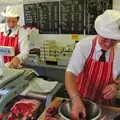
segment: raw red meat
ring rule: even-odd
[[[32,99],[23,99],[19,101],[11,108],[11,113],[8,117],[8,120],[16,120],[14,119],[19,118],[21,120],[26,120],[28,118],[32,118],[33,115],[40,105],[40,101],[39,101]]]
[[[57,120],[59,119],[55,118],[55,114],[56,115],[58,110],[57,107],[52,106],[54,107],[49,107],[46,111],[45,116],[45,120]]]
[[[60,120],[58,118],[52,117],[46,117],[45,120]]]

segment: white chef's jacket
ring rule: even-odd
[[[20,60],[21,63],[24,62],[24,61],[27,57],[29,53],[29,46],[28,33],[25,29],[19,26],[14,27],[16,28],[11,29],[12,31],[10,35],[8,36],[15,36],[18,32],[19,30],[19,37],[18,35],[19,39],[18,40],[20,52],[17,56]],[[5,24],[0,24],[0,32],[4,32],[5,37],[8,33],[9,28],[8,28],[7,24],[3,23]]]
[[[91,51],[92,45],[92,39],[96,38],[94,37],[96,36],[92,36],[85,38],[86,39],[80,41],[77,43],[75,48],[71,57],[67,68],[66,71],[72,72],[74,75],[78,76],[78,75],[83,69],[85,62],[89,55]],[[115,48],[115,55],[113,65],[113,76],[115,80],[119,74],[120,76],[120,45],[116,45]],[[98,43],[97,41],[95,49],[93,56],[93,59],[98,60],[102,53],[101,50],[102,49]],[[110,51],[109,49],[106,53],[106,59],[108,62]]]

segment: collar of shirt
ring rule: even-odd
[[[96,43],[95,50],[97,52],[101,52],[101,48],[102,49],[99,43],[98,44],[98,39]]]
[[[97,40],[94,53],[94,59],[98,60],[101,54],[102,54],[101,49],[102,49],[99,43],[98,44],[98,40]],[[109,60],[109,56],[111,49],[109,49],[108,51],[107,49],[106,56],[106,57],[107,62]]]
[[[19,28],[18,24],[15,28],[11,29],[12,30],[12,34],[11,32],[10,36],[15,36],[18,32]],[[7,24],[6,23],[4,35],[7,35],[9,28]]]
[[[96,43],[95,50],[97,52],[101,52],[101,48],[102,49],[99,43],[98,44],[98,39]],[[109,53],[111,49],[110,49],[105,52],[108,53]]]

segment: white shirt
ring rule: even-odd
[[[9,36],[15,36],[18,32],[19,30],[19,39],[18,40],[20,52],[17,56],[20,60],[22,64],[23,61],[24,63],[24,61],[27,57],[29,53],[29,44],[28,37],[28,33],[24,28],[17,26],[16,27],[12,29],[11,28],[12,32]],[[5,37],[8,33],[9,28],[8,28],[7,24],[0,24],[0,32],[4,32]]]
[[[93,40],[95,36],[91,36],[93,37],[87,37],[86,39],[82,40],[77,43],[75,48],[71,57],[66,71],[72,72],[74,75],[78,76],[78,75],[83,69],[85,62],[89,55],[91,51],[92,45],[92,38]],[[120,46],[118,45],[116,45],[115,48],[115,55],[113,65],[113,76],[115,80],[117,77],[120,73]],[[100,45],[99,45],[97,41],[95,48],[93,56],[93,59],[98,60],[99,60],[100,55],[102,54]],[[106,59],[108,62],[110,51],[111,50],[108,50],[106,54]]]

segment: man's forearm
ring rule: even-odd
[[[65,81],[65,86],[69,95],[71,98],[78,94],[78,92],[76,84],[76,76],[70,72],[66,72]]]

